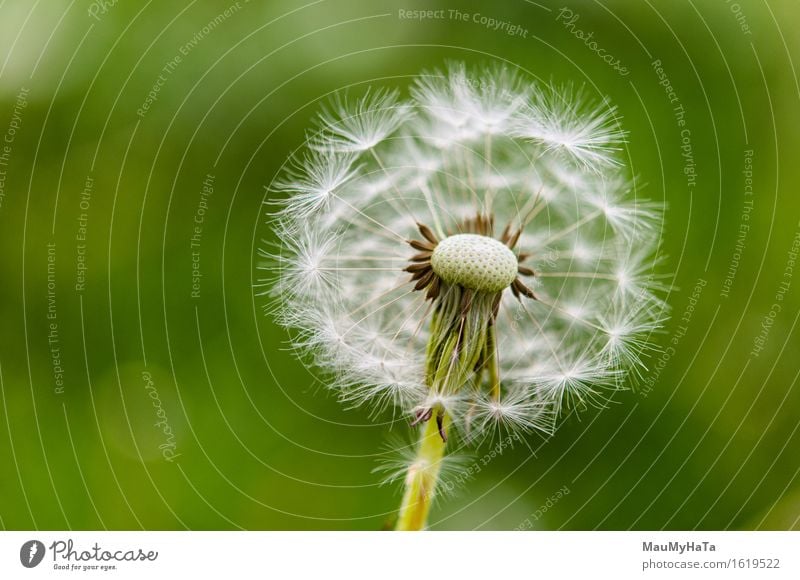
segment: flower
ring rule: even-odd
[[[278,278],[263,280],[278,297],[278,320],[292,329],[294,346],[312,353],[318,365],[330,371],[330,387],[346,402],[399,409],[414,424],[434,423],[443,443],[453,431],[472,443],[499,430],[552,432],[557,418],[572,408],[604,404],[611,392],[625,387],[642,372],[651,337],[667,313],[659,293],[664,289],[654,274],[661,221],[661,206],[637,198],[618,153],[624,138],[614,109],[604,102],[592,106],[580,91],[537,84],[503,66],[472,71],[454,64],[448,70],[421,75],[405,100],[395,91],[376,90],[359,99],[338,98],[320,117],[307,149],[273,190],[286,195],[275,220],[281,242],[275,251],[265,252],[265,270]]]

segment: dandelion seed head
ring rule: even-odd
[[[265,254],[279,307],[271,309],[280,323],[290,328],[294,348],[311,353],[316,364],[330,371],[329,387],[348,405],[365,405],[413,420],[435,420],[446,414],[455,431],[473,442],[500,432],[552,432],[556,419],[570,409],[602,404],[645,367],[643,362],[668,311],[662,295],[667,288],[656,271],[661,205],[640,199],[618,153],[625,140],[615,109],[602,100],[594,106],[582,91],[536,83],[502,65],[473,71],[455,63],[445,70],[423,73],[404,99],[398,91],[370,90],[363,98],[337,97],[321,115],[306,152],[299,155],[272,191],[282,197],[282,208],[274,218],[281,244]]]
[[[432,269],[441,279],[450,284],[460,285],[466,288],[478,291],[498,292],[510,286],[517,276],[518,260],[511,250],[504,244],[490,237],[472,234],[456,234],[443,239],[432,252],[431,261]]]

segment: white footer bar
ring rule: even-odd
[[[0,578],[186,578],[188,574],[202,574],[203,579],[225,574],[225,578],[311,578],[359,580],[417,579],[450,580],[455,577],[496,579],[520,578],[553,579],[587,574],[586,578],[651,578],[800,579],[800,532],[443,532],[437,533],[339,532],[0,532]]]

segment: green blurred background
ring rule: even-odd
[[[285,332],[265,316],[255,292],[257,249],[273,239],[266,221],[267,187],[291,152],[301,144],[312,117],[331,92],[347,87],[356,94],[370,86],[396,86],[405,92],[413,75],[455,59],[473,63],[503,61],[536,78],[584,85],[591,95],[606,95],[618,106],[630,135],[627,152],[641,195],[669,203],[663,243],[676,288],[668,297],[675,316],[659,339],[666,353],[651,364],[644,389],[620,394],[607,409],[569,418],[550,441],[533,437],[484,465],[478,450],[479,474],[434,509],[433,529],[799,529],[800,521],[799,353],[800,275],[789,254],[800,227],[800,112],[798,6],[796,0],[509,0],[503,3],[396,1],[182,1],[0,0],[0,157],[0,407],[0,527],[8,529],[381,529],[399,504],[400,492],[373,473],[390,434],[363,410],[345,410],[323,386],[324,378],[288,351]],[[443,16],[414,21],[400,11],[440,9]],[[603,62],[591,40],[626,67],[626,75]],[[675,93],[672,104],[653,63],[658,60]],[[752,195],[745,195],[747,160],[752,159]],[[683,106],[686,127],[679,127],[674,108]],[[399,422],[390,433],[407,436],[408,426]],[[494,31],[483,17],[507,24]]]

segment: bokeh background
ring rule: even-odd
[[[434,508],[433,529],[800,529],[800,352],[800,268],[793,260],[800,241],[800,109],[798,7],[796,0],[510,0],[505,2],[350,0],[208,0],[180,1],[0,0],[0,480],[0,527],[7,529],[382,529],[398,506],[401,491],[373,474],[390,435],[407,436],[407,424],[376,428],[365,410],[345,410],[324,387],[324,377],[288,351],[285,332],[263,314],[264,299],[255,296],[259,247],[274,241],[266,220],[269,184],[302,140],[314,114],[333,91],[364,92],[368,86],[394,86],[406,91],[413,75],[456,59],[470,63],[504,62],[537,79],[578,85],[617,104],[629,137],[626,152],[641,195],[668,202],[663,244],[676,287],[668,297],[675,315],[659,339],[665,352],[651,362],[644,387],[619,394],[608,408],[569,417],[551,440],[533,437],[485,463],[477,452],[481,472]],[[407,19],[404,11],[443,10],[441,18]],[[620,66],[607,65],[601,54],[613,55]]]

